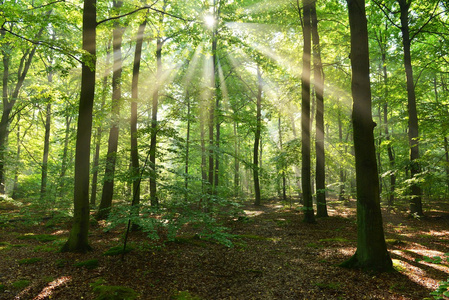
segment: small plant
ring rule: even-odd
[[[138,294],[132,289],[127,287],[121,286],[94,285],[93,292],[99,295],[94,299],[97,300],[133,300],[137,298]]]
[[[93,269],[97,268],[99,264],[98,259],[93,259],[89,260],[80,262],[74,264],[74,266],[79,267],[84,267],[88,269]]]
[[[62,268],[66,266],[67,265],[67,261],[64,259],[59,259],[55,261],[55,266],[59,268]]]
[[[4,284],[0,284],[0,293],[5,291],[6,290],[6,286]]]
[[[35,258],[37,257],[33,258],[22,259],[17,262],[20,264],[33,264],[38,262],[42,260],[42,258]]]
[[[103,255],[107,256],[111,256],[120,255],[124,252],[125,254],[128,253],[134,249],[133,247],[129,246],[126,247],[125,251],[123,251],[123,246],[114,246],[103,253]]]
[[[19,280],[12,283],[12,287],[16,289],[21,289],[25,288],[30,285],[30,281],[28,280],[22,279],[24,280]]]
[[[39,245],[35,247],[34,247],[33,251],[36,252],[57,252],[57,249],[54,247],[46,245]]]
[[[57,236],[46,234],[42,234],[36,235],[32,233],[29,233],[18,237],[18,239],[23,240],[35,240],[43,243],[57,240],[58,238]]]
[[[443,297],[449,297],[449,290],[448,292],[449,284],[449,278],[445,281],[439,282],[439,287],[434,291],[430,293],[436,300],[441,300],[446,299]]]
[[[424,261],[430,263],[437,264],[441,264],[443,262],[443,258],[442,258],[439,256],[427,257],[429,256],[423,256],[423,258],[416,258],[415,261],[417,262]]]

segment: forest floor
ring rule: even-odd
[[[123,262],[120,256],[107,256],[103,253],[110,248],[119,245],[123,235],[123,230],[104,232],[102,226],[93,226],[89,239],[94,250],[86,254],[61,253],[57,251],[68,237],[69,222],[46,227],[46,223],[27,225],[17,221],[0,224],[0,299],[96,299],[95,288],[101,285],[130,287],[137,293],[137,299],[418,299],[431,298],[430,293],[438,287],[438,282],[449,277],[448,247],[449,243],[449,206],[426,211],[427,218],[421,219],[408,218],[402,210],[383,210],[385,231],[388,247],[394,263],[395,272],[383,274],[371,274],[360,271],[341,268],[337,265],[349,258],[356,248],[355,200],[345,205],[331,200],[329,204],[330,217],[319,219],[316,224],[305,224],[299,211],[275,200],[260,207],[244,206],[246,216],[225,221],[231,233],[235,235],[233,248],[195,238],[191,229],[186,229],[176,241],[163,244],[149,241],[144,233],[134,232],[130,234],[130,243],[135,249],[126,254]],[[100,299],[127,299],[118,297]]]

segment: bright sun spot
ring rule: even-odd
[[[215,26],[216,22],[216,20],[214,16],[212,15],[205,15],[204,17],[204,21],[206,26],[211,29]]]

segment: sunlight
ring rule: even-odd
[[[215,27],[216,23],[216,18],[212,15],[208,14],[204,16],[204,24],[205,24],[207,28],[212,29]]]
[[[49,283],[48,284],[33,300],[36,299],[36,300],[41,299],[51,298],[51,296],[53,292],[54,289],[70,281],[72,277],[68,276],[63,276]]]

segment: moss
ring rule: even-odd
[[[6,290],[6,286],[4,284],[0,284],[0,293],[5,291]]]
[[[74,264],[74,266],[79,267],[84,267],[88,269],[93,269],[97,268],[99,264],[98,259],[93,259],[89,260],[80,262]]]
[[[330,282],[328,283],[316,283],[315,285],[320,288],[322,289],[339,290],[341,288],[341,284],[339,283]]]
[[[21,289],[25,288],[30,285],[31,282],[29,280],[23,279],[24,280],[19,280],[12,283],[12,287],[15,289]]]
[[[17,262],[20,264],[33,264],[41,261],[42,259],[43,258],[39,258],[36,257],[32,258],[22,259]]]
[[[54,241],[58,239],[58,237],[53,235],[46,234],[42,234],[36,235],[32,233],[30,233],[18,237],[18,239],[23,240],[34,240],[45,243],[46,242]]]
[[[138,294],[132,289],[127,287],[121,286],[115,286],[99,285],[94,287],[94,293],[98,294],[98,296],[94,299],[97,300],[133,300],[137,298]]]
[[[57,249],[53,246],[41,245],[37,245],[39,246],[34,247],[33,251],[36,252],[57,252]]]
[[[125,251],[123,251],[123,246],[116,246],[114,247],[113,247],[104,252],[103,255],[108,256],[113,256],[122,254],[124,252],[125,254],[128,253],[134,249],[133,247],[129,246],[126,247]]]
[[[55,266],[59,268],[62,268],[66,266],[67,264],[67,260],[63,259],[59,259],[55,261]]]
[[[344,238],[338,237],[335,238],[321,239],[320,238],[319,242],[338,242],[342,243],[351,242],[351,241]]]
[[[176,294],[171,297],[171,299],[176,300],[201,300],[201,298],[197,296],[192,295],[189,291],[178,291]]]

